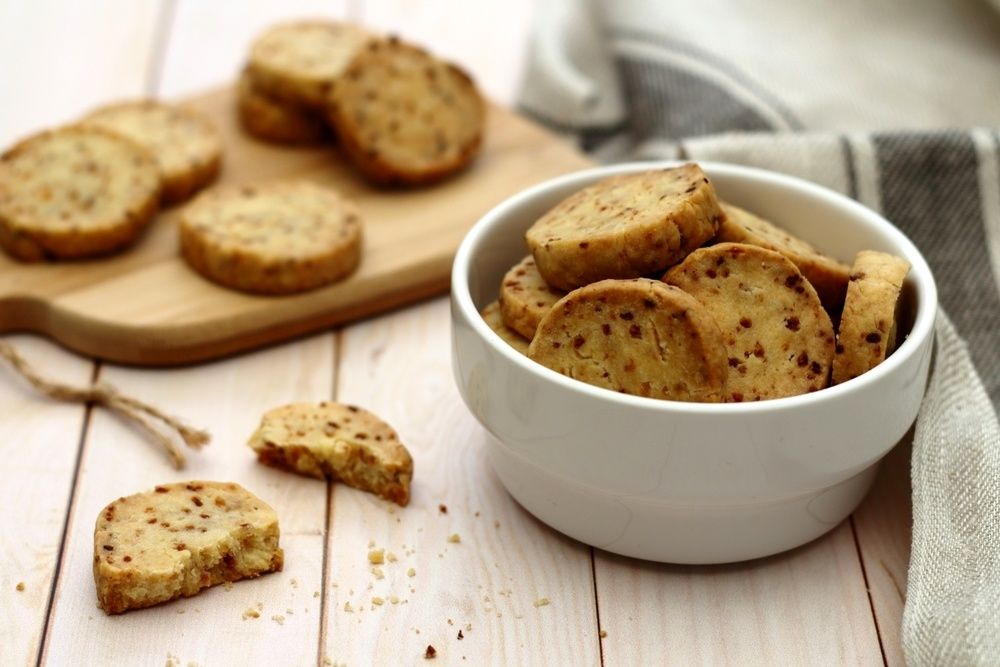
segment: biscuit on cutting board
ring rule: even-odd
[[[18,143],[0,157],[0,246],[16,258],[27,261],[91,257],[116,251],[133,242],[154,217],[161,194],[161,177],[155,158],[149,151],[127,138],[93,127],[72,126],[40,133]]]
[[[253,136],[266,141],[282,144],[316,144],[324,142],[330,135],[324,119],[318,113],[277,100],[257,89],[248,73],[244,71],[240,76],[237,86],[237,110],[242,127]]]
[[[697,250],[667,272],[663,279],[690,294],[705,306],[721,330],[728,357],[727,402],[763,400],[806,393],[824,388],[827,384],[834,348],[834,336],[831,322],[815,291],[794,264],[780,253],[753,245],[724,243]]]
[[[390,38],[370,41],[361,51],[333,87],[328,100],[328,115],[343,150],[355,165],[372,180],[382,183],[419,184],[438,180],[461,169],[471,162],[480,149],[486,112],[485,104],[471,78],[456,66],[436,58],[420,48]]]
[[[641,278],[629,280],[605,280],[574,290],[556,304],[542,320],[529,347],[529,357],[555,371],[590,384],[625,393],[654,398],[683,401],[721,402],[726,394],[726,354],[719,329],[705,308],[695,299],[681,290],[658,281]]]
[[[120,134],[145,147],[155,156],[160,168],[163,185],[162,199],[166,204],[183,201],[213,181],[221,169],[223,150],[221,135],[209,119],[199,112],[183,107],[150,100],[140,100],[109,105],[93,111],[80,122],[85,125],[95,126]]]
[[[258,428],[248,442],[261,463],[321,479],[333,479],[404,506],[409,502],[413,465],[412,458],[394,430],[385,422],[372,413],[359,407],[333,402],[295,403],[275,408],[264,414]]]
[[[207,481],[193,481],[157,486],[154,490],[117,499],[104,508],[97,519],[94,536],[93,570],[99,606],[108,614],[116,614],[196,594],[206,587],[282,570],[283,552],[279,545],[278,517],[270,506],[237,484]]]
[[[286,181],[254,186],[234,186],[203,193],[182,211],[180,219],[181,252],[188,264],[206,278],[233,289],[262,294],[287,294],[312,289],[332,283],[350,274],[360,262],[362,235],[361,221],[357,207],[334,191],[305,181]]]
[[[904,280],[911,266],[905,259],[881,252],[866,250],[858,253],[853,264],[837,338],[836,352],[833,362],[832,382],[837,384],[861,375],[881,363],[896,345],[897,327],[897,310]]]
[[[532,225],[525,237],[542,277],[551,286],[567,291],[597,281],[610,278],[635,278],[661,272],[713,237],[723,216],[712,185],[698,165],[688,164],[681,167],[610,177],[574,193],[555,206]]]
[[[357,53],[370,39],[369,34],[357,27],[345,23],[318,21],[302,21],[273,26],[258,37],[250,47],[247,69],[255,87],[265,94],[284,102],[318,110],[324,108],[331,88]]]

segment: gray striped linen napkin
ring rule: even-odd
[[[938,283],[942,310],[937,322],[936,355],[928,390],[915,426],[912,460],[913,532],[902,632],[903,653],[909,665],[1000,665],[1000,432],[995,411],[1000,403],[1000,129],[1000,18],[987,3],[886,0],[834,3],[790,3],[772,0],[753,3],[628,0],[614,3],[583,0],[549,0],[538,10],[520,96],[521,109],[570,137],[601,161],[670,158],[738,163],[796,175],[842,192],[884,215],[910,237],[929,261]]]

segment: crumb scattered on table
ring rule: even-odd
[[[381,606],[383,605],[385,601],[382,597],[378,596],[376,596],[372,598],[372,604],[377,606]]]
[[[17,583],[15,587],[16,591],[21,592],[25,591],[25,583],[22,581]]]
[[[223,581],[223,587],[226,591],[230,591],[233,587],[233,582],[229,581],[225,581],[224,583]]]
[[[452,533],[452,534],[448,536],[447,541],[450,543],[460,543],[461,541],[460,535],[457,533]]]
[[[392,563],[397,562],[398,559],[394,553],[390,551],[385,554],[385,559],[386,557],[387,562]]]
[[[414,577],[416,573],[415,568],[411,567],[407,569],[407,576],[412,578],[413,577]]]
[[[457,639],[460,640],[464,639],[464,635],[461,629],[460,628],[457,634]]]
[[[372,566],[371,573],[376,579],[380,580],[384,579],[384,572],[380,567],[376,566]]]
[[[385,562],[385,553],[384,549],[373,549],[368,552],[368,561],[373,564],[381,564]]]
[[[541,597],[537,599],[533,603],[535,607],[541,607],[550,605],[550,600],[546,597]]]
[[[252,619],[256,619],[260,617],[260,614],[258,610],[253,608],[248,608],[243,612],[242,616],[243,620]]]
[[[345,601],[344,606],[343,608],[345,612],[349,613],[353,613],[353,610],[351,606],[349,601]]]
[[[604,638],[606,638],[608,633],[607,632],[606,630],[601,630],[599,633],[599,637],[603,639]]]
[[[283,624],[285,620],[285,616],[281,615],[273,615],[270,619],[279,625],[283,625]]]
[[[440,514],[446,514],[448,513],[448,509],[446,505],[444,504],[439,504],[438,508]]]
[[[425,651],[424,656],[425,659],[432,659],[436,657],[437,653],[436,649],[432,645],[428,645]]]
[[[290,585],[294,588],[298,588],[298,582],[297,578],[294,577],[290,579]]]
[[[399,600],[398,596],[392,594],[389,598],[390,603],[394,605],[398,604]]]

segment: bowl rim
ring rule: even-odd
[[[754,167],[709,161],[675,160],[657,160],[614,164],[579,170],[540,182],[503,200],[478,219],[463,239],[456,253],[451,272],[451,298],[476,333],[507,361],[565,391],[590,399],[669,414],[731,415],[799,409],[834,399],[848,393],[860,391],[906,364],[918,351],[926,338],[933,335],[937,308],[937,287],[930,268],[922,254],[907,236],[879,213],[848,197],[824,186],[793,176]],[[913,280],[917,288],[916,316],[908,336],[888,358],[873,369],[851,380],[810,393],[761,401],[733,403],[701,403],[652,398],[625,394],[567,377],[534,361],[518,352],[487,325],[473,302],[468,282],[474,249],[488,230],[518,207],[555,189],[571,185],[581,188],[601,178],[621,174],[674,167],[695,161],[710,177],[725,172],[728,176],[769,182],[783,188],[794,189],[842,208],[848,214],[880,227],[902,251],[911,266],[908,278]]]

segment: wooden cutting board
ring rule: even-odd
[[[472,168],[443,183],[419,189],[391,190],[372,187],[355,174],[333,148],[284,148],[257,141],[240,132],[233,110],[233,90],[225,87],[188,101],[212,117],[224,134],[226,149],[221,183],[252,184],[283,178],[305,178],[333,186],[360,204],[365,226],[365,248],[360,269],[346,281],[315,291],[284,297],[256,297],[219,287],[191,271],[177,253],[176,215],[182,206],[164,210],[138,244],[120,255],[100,260],[38,264],[19,263],[0,252],[0,331],[35,331],[84,354],[118,362],[146,365],[176,365],[219,357],[367,316],[447,291],[451,261],[464,234],[479,217],[503,199],[533,183],[592,164],[573,147],[511,111],[491,107],[483,151]]]

